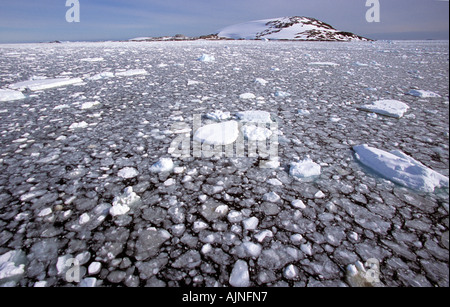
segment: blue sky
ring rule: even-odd
[[[444,0],[379,0],[381,7],[381,23],[368,23],[364,17],[368,9],[365,4],[367,0],[184,0],[79,0],[81,23],[67,23],[65,19],[67,8],[65,4],[66,0],[0,0],[0,43],[35,42],[58,40],[118,40],[144,36],[158,36],[180,34],[195,36],[214,33],[226,26],[247,21],[286,16],[303,16],[314,17],[330,24],[339,30],[352,32],[375,39],[449,39],[449,2]]]

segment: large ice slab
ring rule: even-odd
[[[23,90],[28,89],[32,91],[36,91],[59,87],[71,85],[84,82],[81,78],[55,78],[53,79],[42,79],[25,81],[16,83],[9,85],[9,88],[16,90]]]
[[[360,110],[377,113],[379,114],[396,118],[401,118],[409,110],[409,106],[401,101],[393,100],[379,100],[370,105],[363,105],[358,107]]]
[[[239,135],[238,123],[235,121],[230,121],[222,123],[207,125],[197,130],[194,135],[194,140],[198,142],[203,143],[210,145],[226,145],[233,144],[237,139]]]
[[[407,94],[413,96],[423,98],[439,98],[442,97],[438,94],[430,91],[422,90],[418,90],[412,89],[414,90],[410,90]]]
[[[450,179],[425,166],[418,161],[397,150],[389,152],[370,147],[367,144],[353,147],[357,160],[370,169],[379,174],[383,177],[391,181],[414,190],[417,190],[425,192],[434,192],[435,188],[444,187],[448,188]]]
[[[4,90],[0,89],[0,102],[11,101],[20,100],[26,98],[25,96],[22,92],[13,90]]]

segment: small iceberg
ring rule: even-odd
[[[370,147],[367,145],[360,145],[353,148],[357,160],[368,168],[385,178],[393,182],[411,189],[426,192],[434,192],[435,188],[445,187],[448,188],[450,179],[434,171],[400,151],[396,150],[389,152]]]

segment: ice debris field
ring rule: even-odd
[[[0,286],[46,287],[51,286],[236,286],[449,286],[449,76],[448,42],[430,41],[332,43],[328,42],[197,41],[193,42],[36,44],[0,45]],[[276,145],[276,155],[265,156],[255,144],[266,145]]]

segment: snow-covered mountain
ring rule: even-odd
[[[347,32],[340,31],[335,29],[330,25],[316,19],[308,17],[302,17],[297,16],[293,17],[285,17],[253,21],[229,26],[219,31],[218,37],[232,39],[246,39],[250,40],[257,39],[282,40],[299,40],[322,41],[367,41],[369,39]]]

